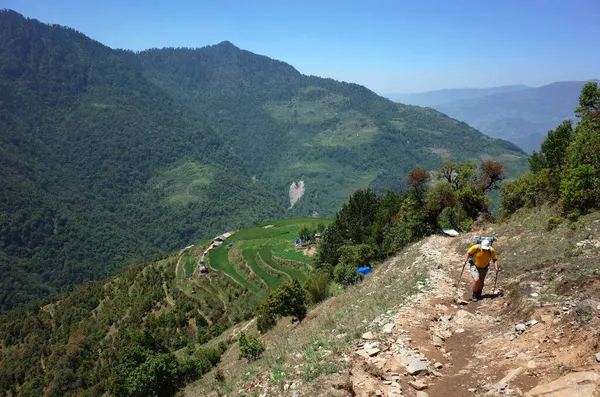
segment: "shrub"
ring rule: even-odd
[[[262,310],[257,319],[257,328],[260,333],[264,333],[270,330],[276,325],[277,319],[275,314],[269,311]]]
[[[306,282],[306,289],[308,292],[313,303],[318,303],[322,301],[328,297],[331,280],[328,273],[321,271],[314,274],[310,276]]]
[[[546,229],[549,231],[555,229],[561,222],[562,221],[560,217],[551,217],[547,219],[547,223],[548,221]]]
[[[355,283],[361,279],[361,274],[357,270],[357,268],[353,264],[341,262],[334,268],[334,280],[339,283],[345,285],[350,285]]]
[[[214,377],[217,382],[221,383],[225,381],[225,378],[223,373],[221,369],[217,369],[215,372]]]
[[[250,361],[257,360],[261,356],[265,349],[264,345],[256,338],[252,336],[248,336],[242,332],[238,339],[240,352],[239,353],[239,359],[246,358]]]
[[[304,319],[307,311],[306,304],[306,296],[305,291],[300,284],[298,280],[294,280],[291,282],[285,282],[281,284],[279,288],[271,292],[265,299],[262,304],[262,310],[265,312],[269,312],[281,316],[294,316],[300,321]]]

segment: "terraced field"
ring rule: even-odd
[[[330,221],[325,219],[305,218],[266,222],[254,227],[237,231],[231,236],[218,248],[210,249],[207,255],[207,264],[213,270],[226,276],[244,290],[248,291],[257,296],[264,296],[270,289],[275,289],[286,280],[297,279],[302,282],[306,280],[312,264],[312,257],[304,250],[296,249],[295,242],[299,235],[299,231],[305,226],[312,230],[328,225]],[[182,254],[178,268],[177,277],[185,293],[190,294],[193,289],[200,292],[201,288],[193,288],[194,283],[198,286],[204,276],[197,273],[198,259],[209,242],[198,243],[191,251]]]

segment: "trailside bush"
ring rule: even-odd
[[[549,231],[554,229],[561,223],[562,219],[559,217],[550,217],[549,219],[548,217],[546,229]]]
[[[276,325],[277,321],[277,316],[273,313],[262,309],[257,319],[257,328],[260,333],[264,333],[272,329]]]
[[[324,300],[328,296],[331,283],[331,279],[328,273],[321,271],[322,272],[317,272],[309,277],[306,282],[305,287],[310,297],[312,302],[316,304]]]
[[[353,264],[349,263],[340,262],[334,269],[334,280],[339,283],[343,285],[350,285],[356,282],[361,279],[361,275]]]
[[[256,338],[252,336],[246,334],[242,332],[238,338],[239,348],[239,359],[246,358],[250,361],[257,360],[265,350],[264,345]]]

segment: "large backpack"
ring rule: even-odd
[[[495,236],[488,236],[476,235],[472,237],[477,240],[477,242],[478,248],[476,252],[470,256],[469,260],[470,262],[472,261],[472,257],[482,250],[481,245],[481,244],[484,240],[488,240],[490,243],[490,248],[492,248],[493,244],[497,239],[497,237]]]

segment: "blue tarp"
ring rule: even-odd
[[[361,267],[357,269],[358,272],[364,275],[368,274],[371,270],[371,268],[369,267]]]
[[[296,244],[301,244],[301,240],[299,239],[297,239],[296,242]]]
[[[229,243],[228,246],[231,247],[234,245],[233,243]]]

